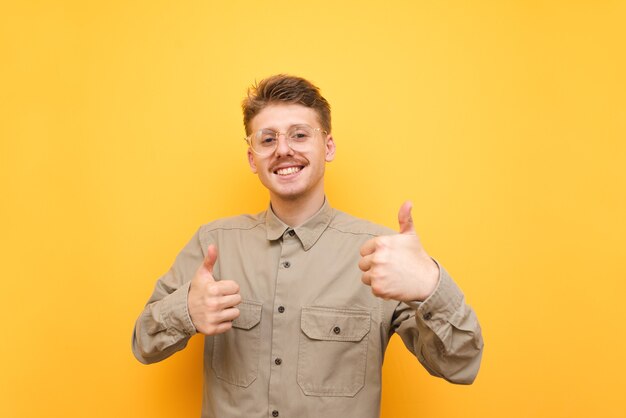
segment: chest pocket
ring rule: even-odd
[[[233,321],[233,327],[229,331],[214,336],[214,344],[212,360],[212,367],[215,374],[218,378],[231,384],[243,387],[247,387],[257,378],[259,364],[260,326],[262,303],[250,301],[244,301],[237,306],[240,311],[240,316]]]
[[[301,310],[301,332],[299,346],[297,380],[299,385],[305,394],[311,396],[354,396],[364,385],[367,359],[368,341],[365,337],[370,331],[371,321],[369,312],[364,310],[306,307]]]

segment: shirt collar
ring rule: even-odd
[[[305,251],[307,251],[315,244],[331,222],[333,215],[333,211],[326,198],[323,205],[319,211],[301,225],[293,228],[301,242]],[[271,205],[266,212],[266,231],[268,240],[276,240],[283,236],[286,230],[291,228],[280,220],[273,211]]]

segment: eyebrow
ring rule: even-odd
[[[287,131],[295,127],[308,127],[314,129],[316,129],[315,128],[305,123],[300,123],[302,124],[295,124],[291,125],[286,129]],[[274,132],[278,132],[281,130],[271,127],[267,127],[259,129],[262,130],[270,130]]]

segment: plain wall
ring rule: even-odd
[[[626,417],[624,404],[626,288],[626,80],[626,3],[618,1],[384,1],[248,1],[99,1],[4,1],[0,7],[0,245],[2,260],[0,371],[0,417],[199,417],[201,397],[202,339],[196,336],[184,351],[159,364],[143,367],[130,353],[132,327],[157,280],[200,224],[220,217],[265,210],[269,197],[247,165],[240,103],[249,84],[279,71],[304,76],[319,85],[332,106],[337,157],[327,168],[327,196],[334,207],[397,229],[396,211],[405,199],[414,201],[413,219],[427,251],[444,265],[464,291],[481,320],[486,344],[482,368],[474,386],[455,386],[429,376],[395,336],[385,357],[382,417],[468,417]]]

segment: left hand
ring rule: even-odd
[[[380,236],[371,239],[364,243],[360,250],[361,259],[358,267],[363,271],[362,282],[370,286],[373,294],[384,299],[392,299],[400,301],[423,301],[431,295],[437,286],[439,275],[439,269],[437,265],[424,250],[418,237],[415,232],[411,215],[412,203],[407,201],[401,207],[398,213],[398,217],[400,233],[395,235]]]

